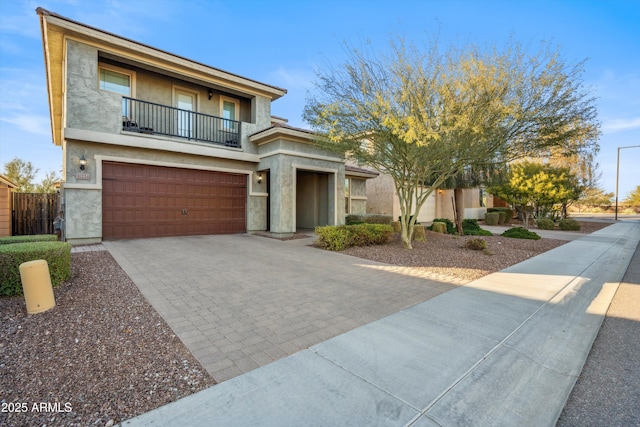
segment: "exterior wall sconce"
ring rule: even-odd
[[[83,154],[79,159],[80,166],[80,170],[84,171],[87,163],[87,161]]]
[[[213,96],[213,91],[214,90],[210,89],[208,91],[208,100],[211,100]]]
[[[257,183],[259,183],[259,185],[262,181],[263,177],[261,172],[258,172],[257,175]]]

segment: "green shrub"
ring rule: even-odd
[[[432,231],[440,233],[444,233],[443,234],[447,232],[447,226],[444,222],[440,222],[436,221],[430,227]]]
[[[578,231],[581,229],[581,225],[579,221],[572,219],[564,219],[559,222],[559,228],[564,231]]]
[[[433,220],[434,224],[436,222],[441,222],[446,224],[446,229],[448,234],[455,234],[456,232],[456,227],[454,223],[450,220],[445,218],[438,218]],[[432,231],[433,231],[433,223],[431,226],[430,226],[426,228]]]
[[[368,214],[364,216],[364,221],[365,223],[374,224],[381,224],[390,225],[392,221],[392,216],[390,215],[374,214]]]
[[[465,243],[465,247],[475,250],[486,250],[487,248],[487,243],[484,239],[478,238],[471,238],[473,239],[468,239]]]
[[[413,233],[412,240],[419,241],[426,241],[425,229],[425,225],[415,225],[414,228]]]
[[[462,224],[464,235],[468,235],[491,236],[492,234],[490,231],[482,229],[479,225],[476,219],[465,219]]]
[[[498,211],[499,216],[498,223],[499,224],[504,224],[506,221],[506,212],[504,211]]]
[[[377,224],[385,224],[389,225],[392,221],[392,217],[390,215],[372,214],[350,214],[346,216],[345,221],[346,225],[360,224],[364,223]]]
[[[504,207],[497,207],[493,208],[487,208],[487,212],[504,212],[505,214],[505,219],[501,222],[499,223],[506,223],[508,224],[513,217],[514,215],[514,210]],[[499,217],[499,221],[501,220]]]
[[[486,225],[488,225],[493,226],[498,224],[499,217],[499,213],[497,212],[489,212],[485,213],[485,221]]]
[[[554,221],[548,218],[541,218],[536,220],[537,225],[539,229],[546,230],[552,230],[556,227]]]
[[[316,246],[326,249],[336,251],[340,251],[353,246],[364,246],[385,243],[389,239],[393,232],[392,226],[385,224],[368,224],[363,224],[316,227],[315,232],[319,237],[316,241]]]
[[[532,232],[522,227],[514,227],[509,229],[502,233],[502,236],[507,237],[524,239],[539,240],[540,236],[534,232]]]
[[[8,244],[21,243],[33,242],[50,241],[57,241],[57,236],[53,234],[48,234],[44,235],[36,235],[14,236],[0,237],[0,245]]]
[[[0,245],[0,295],[7,296],[11,296],[22,295],[22,284],[20,276],[19,267],[22,263],[30,261],[42,259],[47,261],[51,278],[52,285],[56,286],[69,278],[71,274],[71,247],[70,243],[45,241],[46,242],[31,242]]]
[[[392,221],[390,225],[391,225],[394,233],[401,233],[401,225],[400,221]]]

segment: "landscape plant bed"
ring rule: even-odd
[[[412,242],[413,250],[408,250],[404,248],[398,234],[387,244],[364,247],[354,247],[346,249],[342,253],[366,259],[394,265],[416,267],[435,273],[454,277],[470,281],[500,270],[567,243],[567,241],[551,239],[531,240],[515,239],[498,236],[482,236],[487,243],[487,252],[476,251],[466,248],[466,240],[476,238],[476,236],[456,236],[438,233],[426,230],[426,242]]]
[[[23,297],[0,298],[0,400],[6,407],[16,409],[15,403],[27,408],[26,412],[0,412],[0,425],[15,426],[81,426],[115,424],[216,384],[160,316],[149,304],[107,251],[72,253],[72,277],[54,289],[56,307],[39,315],[27,315]],[[46,412],[33,411],[33,404],[52,404]]]

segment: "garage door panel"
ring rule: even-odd
[[[246,175],[145,165],[103,162],[103,238],[108,239],[171,236],[197,234],[238,233],[246,231]]]

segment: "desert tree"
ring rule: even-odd
[[[349,159],[391,176],[400,202],[402,238],[404,246],[410,249],[414,225],[421,208],[431,193],[467,170],[494,170],[516,159],[538,154],[552,146],[565,146],[569,140],[596,140],[599,132],[594,101],[583,87],[580,78],[584,64],[568,65],[561,59],[559,52],[545,45],[536,53],[529,55],[520,44],[511,40],[503,50],[496,47],[481,48],[474,46],[439,48],[437,38],[431,38],[421,50],[401,40],[392,40],[386,53],[366,45],[361,50],[348,47],[346,61],[338,66],[328,66],[317,73],[316,92],[308,98],[303,117],[318,134],[318,143],[344,154]]]

